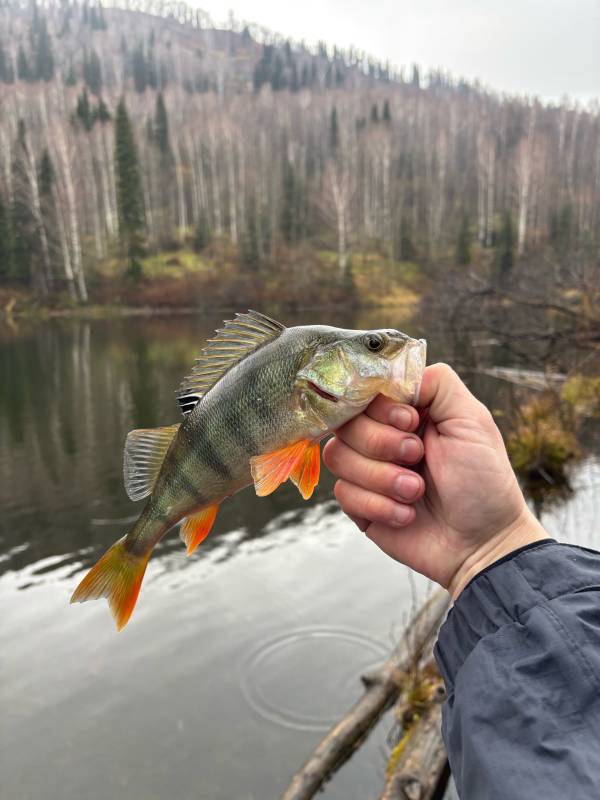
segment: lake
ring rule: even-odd
[[[105,602],[69,606],[70,595],[87,568],[131,525],[142,505],[129,502],[122,486],[122,446],[128,430],[178,422],[175,390],[222,315],[220,316],[132,317],[98,321],[56,319],[39,324],[22,320],[0,330],[0,593],[3,615],[0,633],[1,702],[0,741],[1,797],[12,800],[140,800],[270,800],[278,795],[326,730],[361,694],[360,674],[385,658],[400,636],[411,609],[432,591],[427,581],[388,559],[345,518],[332,499],[332,479],[325,470],[313,499],[305,504],[289,484],[261,500],[249,488],[224,504],[211,535],[190,559],[175,532],[156,548],[132,622],[117,636]],[[543,522],[555,537],[597,547],[599,462],[590,456],[573,471],[574,495],[543,513]],[[364,800],[378,796],[385,775],[389,714],[323,792],[324,800]],[[445,334],[385,311],[354,315],[339,311],[280,316],[287,325],[319,321],[349,327],[398,327],[429,340],[429,361],[444,359],[470,369],[474,359]],[[510,403],[510,386],[472,371],[466,374],[475,392],[495,410]],[[477,363],[505,364],[491,343],[483,344]]]

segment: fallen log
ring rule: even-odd
[[[411,621],[403,637],[388,659],[378,670],[362,678],[366,690],[363,696],[347,714],[330,730],[301,769],[294,775],[289,785],[281,796],[281,800],[310,800],[317,792],[323,783],[345,762],[364,739],[382,714],[396,699],[401,689],[403,676],[411,673],[420,662],[425,652],[430,648],[449,607],[449,598],[446,592],[439,590],[429,599]]]
[[[386,780],[380,800],[433,800],[445,786],[449,773],[447,755],[441,733],[441,710],[445,694],[442,680],[434,663],[430,663],[413,676],[414,683],[405,690],[396,712],[400,724],[401,738],[391,754],[388,766]]]

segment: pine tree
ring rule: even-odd
[[[83,69],[83,74],[84,80],[92,93],[98,97],[102,89],[102,71],[100,59],[96,51],[92,50],[89,55],[86,54],[84,58]]]
[[[100,98],[97,106],[93,113],[94,121],[98,121],[103,124],[111,120],[111,115],[108,108],[106,104],[102,98]]]
[[[38,180],[40,195],[45,196],[51,195],[54,181],[54,168],[47,147],[43,152],[40,161],[38,173]]]
[[[35,56],[35,69],[34,71],[36,80],[43,80],[47,82],[51,81],[54,75],[54,59],[50,37],[48,33],[46,19],[40,16],[37,26],[37,36]]]
[[[141,275],[141,265],[140,260],[143,253],[143,237],[145,224],[141,180],[138,157],[133,131],[123,98],[117,108],[115,123],[115,161],[119,226],[121,244],[128,260],[127,274],[133,279],[138,279]]]
[[[86,88],[84,89],[81,95],[78,97],[76,109],[76,114],[87,131],[91,130],[94,121]]]
[[[135,88],[138,93],[142,93],[146,90],[148,74],[146,59],[142,43],[140,43],[134,52],[132,62],[133,75]]]
[[[0,277],[7,278],[12,274],[12,239],[11,235],[9,210],[0,196]]]
[[[17,76],[19,80],[28,81],[28,82],[32,80],[32,74],[30,69],[28,60],[22,45],[19,45],[17,60]]]
[[[508,209],[504,215],[501,229],[498,237],[497,248],[497,256],[498,278],[500,285],[505,286],[510,277],[514,263],[514,231],[511,213]]]
[[[77,82],[75,71],[72,61],[71,60],[65,79],[65,84],[70,87],[75,86]]]
[[[333,153],[337,150],[339,143],[339,138],[338,121],[337,110],[335,106],[332,109],[330,117],[330,148]]]
[[[371,123],[377,124],[379,122],[379,118],[378,107],[376,103],[374,103],[371,108],[370,119],[371,119]]]
[[[200,217],[196,226],[194,238],[194,248],[197,253],[201,253],[209,244],[211,238],[209,225],[205,214],[201,213]]]
[[[162,92],[159,92],[156,99],[154,121],[153,138],[163,156],[167,155],[170,149],[169,134],[169,126],[167,113]]]
[[[384,101],[383,112],[383,119],[384,123],[389,124],[391,123],[391,116],[389,102],[387,99]]]
[[[456,260],[458,264],[467,265],[471,262],[471,239],[469,221],[466,211],[462,217],[457,239],[456,248]]]

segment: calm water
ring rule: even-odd
[[[412,604],[425,598],[429,584],[386,558],[345,519],[331,499],[332,479],[325,473],[314,499],[305,504],[288,485],[261,500],[249,489],[224,504],[210,537],[190,560],[175,533],[155,550],[133,620],[119,636],[104,602],[70,607],[68,598],[83,573],[114,540],[124,534],[139,511],[122,489],[121,451],[129,429],[178,422],[174,391],[220,317],[139,318],[97,322],[55,321],[0,330],[0,601],[3,611],[0,633],[0,796],[11,800],[134,799],[267,800],[275,799],[330,724],[360,695],[359,674],[384,658],[399,636]],[[591,457],[575,471],[575,496],[543,517],[552,535],[594,546],[600,469]],[[325,800],[362,800],[377,797],[385,774],[387,719],[322,794]],[[309,314],[287,323],[317,321],[356,327],[402,326],[414,335],[426,332],[385,312],[357,317]],[[482,377],[473,383],[474,390],[495,407],[509,401],[505,387]],[[430,357],[472,362],[445,337],[430,337]]]

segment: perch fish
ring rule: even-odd
[[[130,431],[126,439],[124,455],[124,484],[130,500],[149,499],[129,534],[117,541],[85,576],[73,594],[71,603],[106,597],[119,631],[127,624],[136,603],[146,566],[154,547],[176,523],[181,522],[180,535],[190,556],[211,530],[220,505],[228,496],[253,483],[257,495],[265,497],[290,478],[307,500],[320,479],[320,440],[363,411],[379,392],[399,402],[415,403],[425,364],[426,344],[395,330],[357,331],[318,325],[287,327],[260,313],[251,310],[226,323],[209,342],[176,395],[184,418],[179,425]]]

